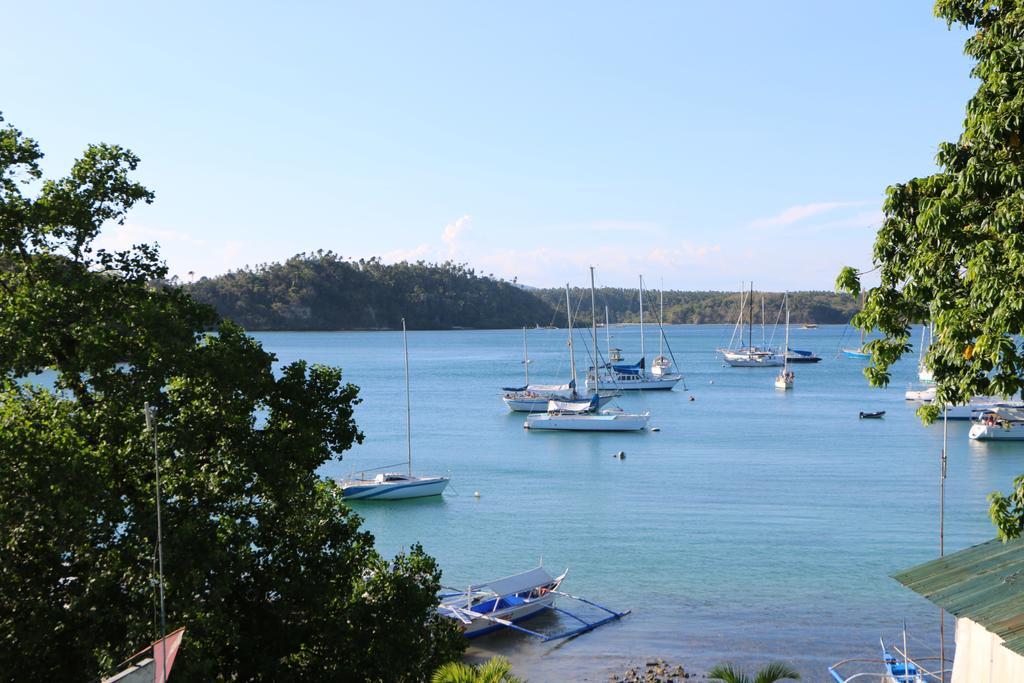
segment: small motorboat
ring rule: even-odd
[[[872,411],[870,412],[862,411],[858,414],[860,419],[879,419],[885,416],[885,410],[880,411]]]

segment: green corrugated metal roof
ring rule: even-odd
[[[1003,639],[1007,648],[1024,656],[1024,537],[1005,543],[996,539],[917,566],[892,575],[896,580],[957,617],[969,618]]]

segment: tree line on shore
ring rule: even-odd
[[[308,254],[299,254],[279,263],[266,264],[196,281],[186,287],[193,297],[214,307],[220,315],[250,330],[397,329],[403,316],[411,329],[506,328],[540,325],[565,326],[565,291],[559,288],[527,289],[495,277],[482,275],[466,265],[449,262],[435,264],[422,262],[386,264],[377,258],[352,260],[326,250]],[[736,292],[670,290],[665,292],[665,323],[732,323],[739,314],[741,294]],[[796,323],[846,324],[857,311],[857,301],[850,295],[819,291],[790,292],[791,320]],[[597,290],[598,318],[604,320],[606,306],[610,323],[639,322],[638,289],[605,287]],[[769,293],[754,295],[755,319],[773,322],[778,318],[783,294]],[[571,293],[575,315],[590,319],[590,291],[576,287]],[[653,322],[659,313],[656,293],[645,296],[645,319]]]

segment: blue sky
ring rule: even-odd
[[[840,265],[867,265],[886,185],[933,171],[936,145],[959,135],[966,102],[974,90],[960,30],[949,31],[925,0],[779,3],[388,3],[11,3],[4,9],[5,43],[0,108],[7,121],[38,140],[47,154],[46,172],[59,175],[88,142],[117,142],[143,157],[138,177],[158,194],[155,204],[133,211],[126,226],[105,233],[105,246],[158,241],[173,273],[208,275],[323,248],[348,256],[466,261],[481,271],[540,286],[586,282],[586,265],[596,265],[600,284],[631,286],[640,272],[651,282],[682,289],[736,289],[744,279],[768,289],[830,289]]]

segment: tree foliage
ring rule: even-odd
[[[731,324],[737,320],[742,294],[735,292],[665,290],[664,295],[664,319],[666,324]],[[847,294],[811,291],[789,292],[791,319],[792,323],[846,324],[859,309],[855,299]],[[604,287],[596,290],[598,320],[603,322],[607,306],[609,323],[634,323],[639,321],[639,289]],[[556,317],[556,323],[564,325],[565,289],[547,288],[531,291],[560,313]],[[782,320],[779,313],[783,298],[783,293],[764,293],[764,318],[769,325]],[[591,314],[589,289],[572,288],[571,295],[575,314],[589,321]],[[644,301],[644,318],[646,322],[657,321],[659,313],[659,293],[645,290]],[[754,319],[759,322],[762,318],[762,293],[754,292]],[[745,306],[744,321],[748,314]]]
[[[178,288],[151,286],[167,275],[155,249],[142,245],[114,253],[94,248],[93,240],[107,222],[120,222],[135,203],[151,201],[154,195],[130,178],[139,160],[126,149],[109,145],[90,146],[64,179],[42,181],[39,146],[9,125],[0,125],[0,670],[0,679],[82,680],[118,662],[154,639],[155,513],[152,442],[143,431],[143,402],[155,408],[162,483],[167,624],[188,628],[175,673],[184,680],[422,680],[464,648],[460,633],[434,610],[441,572],[419,546],[389,561],[374,552],[372,537],[341,499],[338,485],[317,475],[317,468],[363,438],[351,416],[359,389],[343,381],[340,369],[296,362],[272,372],[273,357],[253,339]],[[43,371],[52,372],[54,383],[24,381]]]
[[[720,664],[712,668],[707,675],[711,679],[717,680],[723,683],[774,683],[785,680],[800,680],[801,676],[794,668],[783,662],[771,662],[758,671],[753,679],[743,670],[730,663]]]
[[[915,321],[928,320],[935,326],[934,338],[925,359],[937,382],[937,401],[920,413],[926,421],[934,420],[942,404],[963,404],[976,394],[1009,396],[1024,388],[1024,357],[1020,340],[1024,327],[1024,153],[1021,143],[1024,132],[1024,6],[1017,0],[937,0],[934,11],[950,25],[960,24],[972,31],[964,50],[975,62],[972,73],[980,85],[968,104],[962,133],[957,141],[940,143],[937,158],[939,172],[888,187],[884,204],[885,219],[875,240],[873,261],[880,274],[880,285],[866,292],[866,305],[854,322],[863,329],[877,328],[884,337],[870,343],[873,363],[865,371],[872,386],[888,384],[890,366],[910,349],[910,327]],[[992,515],[1004,539],[1020,533],[1024,510],[996,492],[992,497]],[[860,290],[860,274],[852,268],[842,270],[836,285],[855,294]],[[1024,492],[1018,479],[1014,496],[1021,501]]]
[[[312,254],[299,254],[283,262],[239,270],[213,278],[203,278],[187,288],[194,297],[215,307],[220,314],[251,330],[393,329],[399,327],[404,316],[412,329],[506,328],[549,324],[553,315],[551,308],[526,291],[510,283],[479,275],[465,265],[448,262],[440,264],[410,263],[385,264],[377,258],[349,260],[331,252],[320,251]]]
[[[524,683],[523,679],[514,675],[509,661],[503,657],[495,657],[480,665],[472,665],[461,662],[449,662],[435,671],[431,679],[432,683]]]

